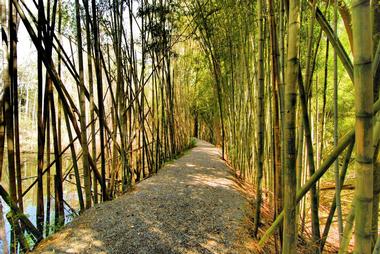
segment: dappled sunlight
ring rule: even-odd
[[[97,232],[91,229],[92,228],[68,228],[64,230],[58,234],[56,234],[49,238],[48,244],[42,243],[39,247],[44,249],[43,251],[38,253],[48,254],[49,253],[85,253],[90,246],[98,250],[94,253],[103,254],[109,253],[102,247],[104,246],[103,242],[97,239]],[[70,241],[64,240],[69,238]]]
[[[202,141],[198,141],[198,146],[179,159],[168,163],[155,175],[143,181],[136,186],[135,190],[112,201],[100,204],[88,210],[60,232],[50,238],[43,241],[36,252],[56,250],[54,253],[177,253],[191,253],[195,254],[208,253],[238,253],[237,240],[242,237],[237,233],[245,214],[246,199],[239,192],[226,164],[219,157],[218,149]]]
[[[380,253],[380,147],[380,0],[325,1],[227,0],[139,0],[101,1],[0,0],[1,31],[0,70],[1,75],[0,146],[0,253],[89,253],[177,254],[316,253]]]
[[[193,180],[192,183],[195,184],[203,184],[211,187],[229,188],[231,188],[232,184],[231,180],[224,178],[215,178],[215,176],[211,177],[205,174],[198,174],[192,176]]]

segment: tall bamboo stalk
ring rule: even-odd
[[[356,161],[355,170],[356,174],[355,191],[355,247],[354,251],[357,253],[371,253],[371,226],[372,220],[373,190],[373,127],[372,123],[373,113],[373,90],[372,65],[372,33],[370,9],[370,0],[358,1],[356,0],[352,2],[352,17],[353,39],[354,63],[355,106],[356,116],[355,136],[356,142]]]
[[[298,76],[298,66],[299,62],[298,55],[299,40],[300,20],[300,4],[298,0],[290,0],[289,3],[288,39],[287,62],[287,67],[285,87],[285,149],[284,172],[284,209],[285,213],[284,220],[283,242],[282,253],[294,253],[297,244],[296,215],[296,166],[295,132],[296,104],[297,99],[296,88],[296,84]]]
[[[86,209],[91,208],[91,185],[90,170],[88,160],[89,154],[87,142],[86,114],[85,90],[84,77],[84,68],[82,48],[82,43],[81,20],[80,5],[79,0],[75,1],[76,24],[78,52],[79,77],[79,89],[80,119],[81,135],[80,139],[82,150],[82,163],[84,178],[84,183],[86,199],[85,204]]]
[[[44,151],[44,137],[43,114],[43,96],[42,63],[41,54],[39,51],[37,59],[38,63],[37,67],[38,81],[38,104],[37,108],[38,130],[38,160],[37,177],[38,181],[37,190],[37,210],[36,214],[37,218],[37,226],[40,232],[43,232],[44,209],[43,196],[43,180],[42,176]],[[42,0],[39,0],[38,3],[39,8],[38,11],[38,40],[40,44],[42,41],[42,35],[43,27],[44,5]]]
[[[257,151],[256,184],[256,203],[254,219],[254,235],[256,238],[260,222],[260,213],[262,201],[262,182],[263,174],[264,152],[264,91],[264,80],[265,76],[264,69],[264,37],[263,24],[264,22],[262,12],[263,6],[262,0],[259,0],[257,5],[258,19],[259,24],[258,27],[259,31],[258,32],[258,71],[257,73],[258,75],[257,112],[258,125],[257,130]]]
[[[334,51],[334,94],[333,98],[334,104],[334,146],[337,146],[338,140],[338,64],[337,53],[338,52]],[[343,230],[342,213],[340,197],[340,192],[341,186],[340,188],[339,173],[339,160],[335,160],[335,182],[337,193],[338,195],[335,196],[336,202],[336,209],[338,221],[339,242],[341,240]],[[337,39],[338,37],[338,2],[339,1],[335,0],[334,5],[334,34]]]
[[[102,194],[103,200],[108,200],[107,196],[106,185],[106,171],[105,166],[106,168],[105,148],[104,123],[105,119],[104,112],[103,93],[102,72],[100,58],[100,47],[98,27],[96,0],[92,0],[93,26],[94,41],[95,63],[95,68],[97,79],[97,87],[98,103],[99,113],[100,143],[101,165],[101,176],[103,180],[100,184],[101,184]]]

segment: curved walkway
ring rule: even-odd
[[[250,253],[242,244],[247,236],[242,226],[248,202],[244,196],[237,190],[233,177],[225,164],[220,158],[219,150],[208,143],[198,140],[197,146],[188,152],[181,158],[168,164],[160,170],[158,174],[138,184],[135,190],[112,201],[100,204],[88,210],[60,231],[41,242],[34,253],[151,253],[155,254],[186,253],[192,254],[205,253]]]

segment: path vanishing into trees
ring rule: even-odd
[[[86,211],[63,229],[42,242],[35,251],[35,253],[201,253],[250,253],[241,244],[248,236],[243,227],[243,223],[249,203],[244,194],[239,189],[228,167],[220,158],[220,151],[209,143],[198,140],[197,146],[188,152],[181,158],[168,164],[155,175],[137,185],[135,190],[112,201],[100,204]]]

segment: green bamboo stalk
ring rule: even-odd
[[[374,247],[374,249],[372,253],[375,254],[380,254],[380,238],[378,238]]]
[[[374,118],[375,116],[374,122],[375,120],[374,127],[373,135],[374,141],[374,154],[373,158],[374,162],[374,186],[373,193],[374,197],[373,204],[373,215],[378,214],[379,208],[380,182],[379,184],[380,178],[380,124],[380,115],[375,113]],[[379,237],[378,236],[378,216],[373,216],[372,221],[372,233],[371,231],[372,237],[372,245],[374,248],[374,246],[378,241]]]
[[[334,199],[332,204],[330,210],[328,217],[326,221],[325,226],[321,240],[320,248],[321,252],[322,252],[327,239],[331,224],[332,224],[333,219],[336,208],[336,199]],[[354,142],[352,142],[349,147],[347,151],[342,169],[340,173],[340,186],[343,186],[345,178],[349,164],[354,146]],[[335,196],[337,195],[338,191],[336,188]]]
[[[355,137],[355,130],[353,129],[345,134],[340,140],[337,145],[330,153],[320,167],[308,180],[297,193],[297,202],[299,202],[303,197],[310,189],[324,174],[334,162],[339,154],[341,154],[344,150],[350,143],[354,141]],[[282,211],[277,217],[270,227],[265,233],[261,239],[260,238],[259,245],[262,247],[282,221],[284,217],[284,211]],[[380,110],[380,100],[377,100],[373,107],[375,114]]]
[[[353,41],[354,63],[354,76],[356,116],[355,136],[356,142],[356,163],[355,170],[356,174],[355,189],[355,244],[354,253],[371,253],[371,235],[372,217],[373,195],[373,125],[372,121],[373,115],[373,90],[372,57],[372,31],[370,9],[370,0],[352,0],[352,15]]]
[[[298,83],[300,98],[300,102],[302,110],[302,117],[305,136],[306,145],[307,149],[307,160],[309,168],[309,174],[312,175],[315,173],[315,167],[313,146],[312,142],[310,122],[308,112],[307,102],[304,85],[303,84],[301,69],[301,66],[299,66],[298,77]],[[312,233],[313,239],[315,246],[318,246],[318,242],[320,241],[320,230],[319,219],[318,206],[319,208],[317,189],[315,184],[311,189],[311,206],[312,228]],[[318,248],[313,251],[318,252]]]
[[[344,254],[348,253],[348,247],[351,240],[354,224],[355,214],[355,206],[353,202],[349,213],[347,216],[345,226],[342,237],[340,247],[338,254]]]
[[[257,150],[256,187],[256,202],[254,220],[254,227],[253,234],[256,238],[260,222],[260,214],[262,199],[262,186],[264,155],[264,74],[264,46],[263,21],[264,23],[262,12],[263,4],[262,0],[258,0],[257,5],[258,18],[259,26],[258,24],[259,33],[258,38],[259,42],[258,49],[259,56],[258,57],[258,73],[257,113],[258,124],[257,129]]]
[[[337,147],[333,149],[326,159],[321,165],[320,167],[308,180],[297,193],[296,197],[298,203],[315,183],[320,179],[333,163],[339,154],[343,152],[346,147],[354,140],[355,134],[354,129],[342,137]],[[259,245],[262,247],[269,238],[280,224],[284,218],[284,209],[277,217],[269,229],[268,229],[260,240]],[[379,102],[379,108],[380,106],[380,100]]]
[[[340,40],[334,35],[334,31],[333,30],[319,8],[316,8],[316,19],[320,25],[322,29],[326,35],[341,61],[346,70],[347,73],[350,77],[352,81],[354,78],[353,70],[353,66],[351,61]]]
[[[380,114],[374,114],[374,129],[373,136],[374,154],[373,158],[374,164],[374,172],[373,203],[372,230],[372,241],[371,243],[373,248],[374,248],[378,238],[378,216],[374,216],[378,214],[379,210],[380,176],[380,159],[378,156],[380,145],[378,141],[380,137]],[[374,100],[377,100],[379,96],[380,74],[379,64],[380,54],[380,1],[371,1],[371,16],[373,29],[372,33],[373,47],[373,61],[372,66],[374,90]]]
[[[296,212],[296,207],[297,203],[296,196],[296,147],[295,143],[296,105],[297,97],[296,86],[298,75],[298,71],[299,61],[298,57],[299,43],[300,19],[300,2],[297,0],[290,0],[289,3],[288,40],[287,67],[285,87],[285,138],[284,189],[284,224],[282,254],[294,253],[296,249],[297,241]]]
[[[273,103],[272,109],[273,115],[273,140],[274,180],[274,207],[275,211],[274,218],[281,212],[282,208],[282,172],[281,149],[281,140],[280,138],[281,134],[280,130],[279,107],[280,106],[279,99],[279,87],[282,82],[281,68],[280,64],[281,60],[280,60],[277,37],[276,24],[274,14],[274,6],[273,0],[268,1],[270,16],[269,14],[270,28],[270,33],[271,51],[272,55],[271,59],[272,69],[271,67],[273,87],[272,89],[273,91],[272,99]],[[279,229],[280,243],[282,238],[282,228]]]
[[[16,202],[14,202],[10,196],[4,188],[0,185],[0,195],[13,212],[15,213],[28,232],[33,236],[36,243],[42,240],[43,236],[40,232],[33,224],[28,218],[28,217],[23,214],[17,206]]]
[[[337,52],[338,51],[334,50],[334,79],[333,77],[334,83],[334,87],[333,100],[334,104],[333,108],[334,114],[334,134],[333,132],[334,140],[334,146],[336,146],[338,142],[338,112],[338,63]],[[339,241],[341,241],[341,236],[343,232],[342,211],[341,206],[340,191],[341,189],[339,177],[339,158],[335,162],[335,167],[334,174],[335,176],[336,194],[335,198],[336,202],[336,209],[338,221]],[[334,0],[334,34],[335,38],[339,38],[338,35],[338,0]]]

